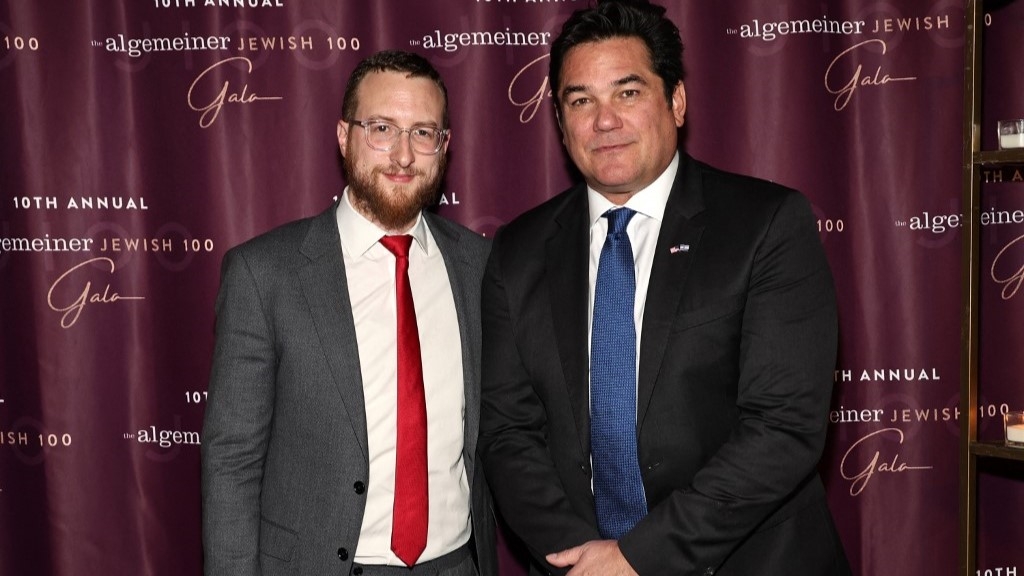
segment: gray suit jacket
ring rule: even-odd
[[[225,255],[217,307],[216,344],[202,439],[203,540],[207,576],[349,574],[363,517],[368,479],[367,435],[361,372],[334,205],[320,215],[290,223],[233,248]],[[475,455],[479,417],[480,338],[479,291],[490,242],[465,228],[431,214],[424,215],[442,253],[451,282],[461,335],[466,405],[464,458],[472,491],[473,541],[481,576],[496,574],[493,519],[488,493]]]

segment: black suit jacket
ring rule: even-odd
[[[815,468],[823,448],[837,346],[837,319],[832,279],[807,201],[798,192],[767,182],[720,171],[681,155],[679,170],[668,201],[657,244],[644,313],[639,364],[637,424],[639,458],[650,514],[618,542],[623,553],[639,574],[826,575],[849,573]],[[585,186],[580,184],[517,218],[497,234],[483,282],[483,394],[480,449],[484,466],[502,515],[539,561],[546,554],[598,538],[591,485],[588,353],[588,206]]]

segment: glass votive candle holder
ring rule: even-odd
[[[999,149],[1013,149],[1024,148],[1024,119],[1015,119],[1013,120],[1004,120],[998,122]]]
[[[1020,448],[1024,448],[1024,411],[1010,411],[1004,414],[1004,431],[1005,445],[1009,447]]]

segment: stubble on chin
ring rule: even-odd
[[[445,162],[443,158],[435,176],[428,180],[420,180],[418,184],[409,184],[414,187],[411,194],[406,194],[384,184],[384,173],[389,172],[389,167],[377,166],[368,170],[361,170],[345,157],[344,166],[348,181],[350,199],[354,208],[386,231],[404,231],[413,223],[422,210],[437,203],[439,199],[441,182],[444,172]],[[412,172],[418,178],[423,178],[424,174],[417,169]]]

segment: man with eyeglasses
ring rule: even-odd
[[[217,308],[216,345],[202,440],[204,569],[207,575],[348,574],[355,576],[492,576],[496,571],[493,518],[476,451],[479,414],[480,284],[490,242],[469,230],[424,210],[438,201],[449,138],[446,89],[440,75],[422,56],[385,50],[359,63],[347,82],[337,134],[348,183],[339,201],[320,215],[287,224],[230,250],[225,256]]]

